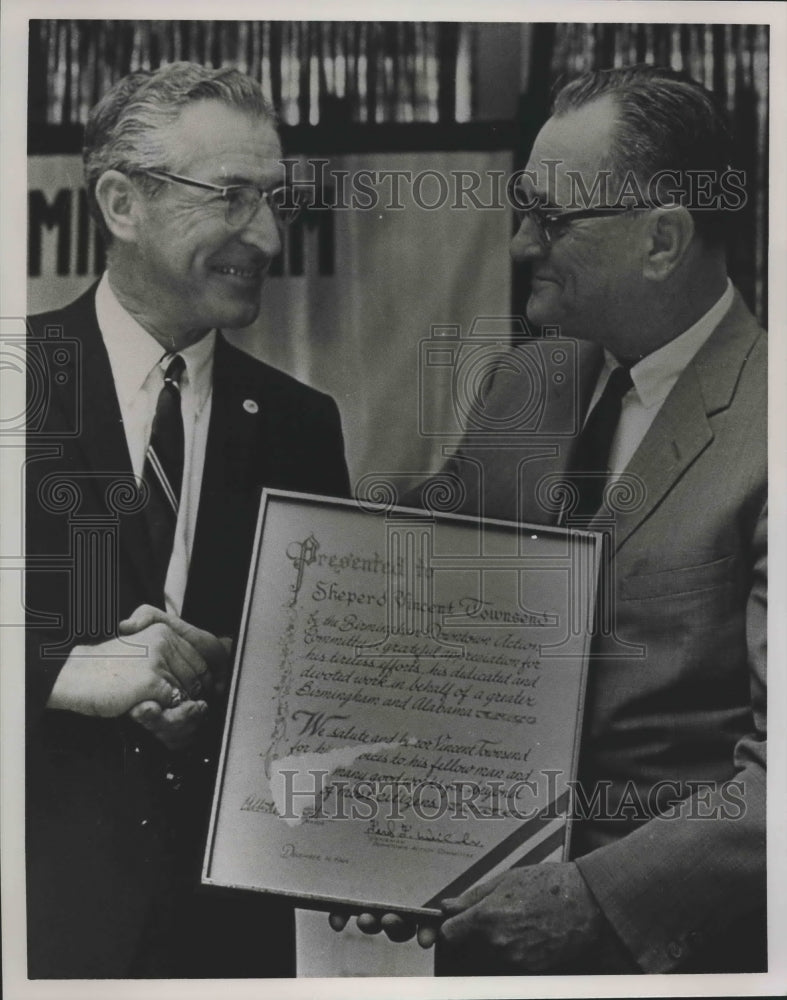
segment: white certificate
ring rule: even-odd
[[[436,903],[510,867],[567,857],[570,829],[570,789],[575,778],[601,537],[589,532],[522,525],[267,490],[262,499],[203,870],[203,883],[292,895],[302,905],[328,908],[333,905],[427,913],[437,912]]]

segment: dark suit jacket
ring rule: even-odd
[[[613,633],[596,638],[590,669],[579,774],[588,799],[599,789],[602,797],[589,819],[576,824],[573,851],[582,873],[612,927],[644,971],[756,971],[763,967],[765,948],[765,714],[767,430],[766,336],[737,295],[730,311],[680,377],[626,469],[633,495],[619,495],[614,521]],[[560,506],[550,489],[565,468],[578,416],[585,412],[601,359],[598,349],[580,343],[576,370],[555,340],[515,347],[510,364],[501,365],[473,434],[469,434],[446,469],[459,477],[468,493],[463,512],[532,523],[554,523]],[[543,407],[529,407],[534,371],[542,371]],[[503,426],[503,417],[524,413],[529,423],[510,421]],[[523,355],[538,350],[539,366]],[[681,808],[668,805],[678,797],[687,799]],[[662,809],[669,818],[648,818]]]
[[[64,309],[30,319],[27,490],[27,810],[29,974],[33,977],[103,977],[143,975],[276,975],[293,973],[292,909],[259,898],[227,897],[196,891],[224,706],[212,703],[203,739],[191,753],[168,758],[161,745],[129,720],[103,720],[44,708],[56,676],[74,643],[95,643],[114,635],[117,623],[143,602],[162,606],[163,595],[150,587],[152,554],[132,473],[111,372],[95,314],[95,288]],[[219,334],[216,341],[212,407],[196,533],[182,618],[215,634],[235,636],[239,622],[261,488],[267,486],[346,497],[350,492],[339,415],[333,400],[237,350]]]

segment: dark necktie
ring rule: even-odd
[[[180,382],[185,366],[183,358],[176,354],[170,362],[165,373],[163,386],[159,395],[143,470],[143,477],[150,491],[146,512],[157,565],[157,585],[163,590],[172,551],[181,493],[184,458],[184,434],[181,410]]]
[[[590,516],[598,512],[609,476],[609,461],[613,438],[620,418],[623,397],[633,385],[630,369],[620,366],[613,370],[597,403],[589,415],[577,440],[567,472],[568,477],[579,492],[579,505],[571,512],[573,516]]]

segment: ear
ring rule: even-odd
[[[138,228],[142,212],[141,193],[128,176],[116,170],[108,170],[102,174],[96,185],[95,194],[97,202],[102,212],[107,227],[114,238],[120,242],[129,243],[136,242]]]
[[[694,237],[695,229],[694,222],[689,211],[683,205],[669,208],[660,208],[652,210],[649,214],[649,244],[643,268],[643,276],[654,281],[662,281],[669,277],[682,261]]]

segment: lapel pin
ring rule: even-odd
[[[255,400],[251,399],[245,399],[243,402],[243,407],[246,412],[250,414],[254,414],[258,413],[259,409],[259,405]]]

